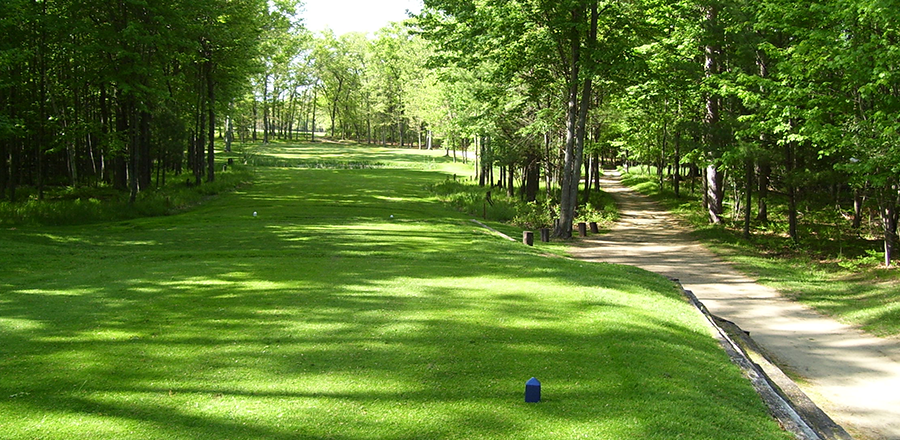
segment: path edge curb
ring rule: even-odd
[[[816,405],[769,357],[755,342],[748,333],[732,322],[721,318],[711,313],[692,291],[685,289],[678,279],[671,279],[695,308],[703,315],[714,332],[716,338],[734,363],[742,370],[769,409],[770,413],[786,431],[791,432],[798,440],[853,440],[851,436]]]

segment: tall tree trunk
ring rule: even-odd
[[[707,207],[711,223],[716,224],[721,224],[722,220],[724,193],[724,175],[718,170],[717,165],[712,164],[706,167],[706,181],[708,206]]]
[[[257,133],[258,126],[259,122],[258,115],[258,100],[254,97],[252,105],[252,127],[251,138],[254,143],[258,140]]]
[[[714,224],[721,224],[723,211],[724,187],[715,157],[721,149],[721,136],[719,132],[719,99],[714,93],[709,92],[706,97],[706,112],[704,119],[706,126],[707,153],[711,164],[707,166],[708,210],[710,222]],[[719,73],[718,58],[720,51],[718,44],[718,8],[714,5],[705,5],[704,10],[704,20],[707,41],[704,48],[705,61],[704,66],[705,75],[707,79],[713,77]]]
[[[515,197],[515,181],[514,177],[515,173],[514,174],[515,166],[511,163],[507,168],[507,185],[506,183],[507,189],[507,196],[511,197]]]
[[[231,115],[227,115],[226,120],[225,145],[225,149],[224,151],[228,153],[232,152],[232,147],[234,140],[234,136],[233,121]]]
[[[751,235],[750,229],[751,225],[752,205],[752,196],[754,188],[753,185],[754,181],[753,176],[755,167],[752,159],[746,157],[745,162],[745,169],[746,179],[745,192],[746,200],[744,208],[744,218],[743,235],[745,239],[749,239]]]
[[[310,130],[311,136],[310,141],[315,143],[316,121],[316,115],[317,101],[318,87],[314,86],[313,91],[313,98],[311,108],[312,118],[312,126]]]
[[[10,155],[9,182],[9,194],[8,198],[10,202],[16,202],[16,192],[19,182],[19,178],[22,146],[20,141],[17,141],[12,144]]]
[[[138,174],[138,193],[151,187],[152,171],[151,140],[151,114],[146,111],[140,111],[137,116],[138,120],[138,126],[137,139],[139,151]]]
[[[195,185],[200,185],[202,180],[204,164],[203,156],[205,151],[206,127],[207,127],[206,120],[207,113],[205,108],[206,100],[202,95],[198,101],[200,104],[198,108],[197,122],[194,139],[195,142],[192,161],[193,166],[194,182]]]
[[[585,178],[585,182],[584,189],[582,196],[582,204],[588,204],[591,196],[593,180],[592,179],[593,160],[591,155],[587,155],[584,161]]]
[[[758,207],[757,220],[764,224],[768,223],[768,197],[771,173],[772,172],[770,160],[766,154],[762,154],[758,161],[757,169],[758,191]],[[759,50],[756,57],[760,78],[767,78],[769,75],[768,70],[768,58],[763,50]],[[771,143],[768,134],[764,132],[760,134],[760,141],[763,147],[767,149],[771,147]],[[760,85],[760,92],[765,94],[765,88]]]
[[[586,121],[592,93],[592,75],[588,74],[582,82],[581,76],[582,52],[582,35],[578,25],[583,19],[585,11],[580,6],[571,10],[572,27],[570,31],[570,55],[568,103],[566,125],[567,131],[563,170],[561,181],[560,210],[560,218],[553,235],[562,238],[571,238],[580,183],[581,163],[583,157]],[[587,52],[590,54],[595,43],[597,34],[598,14],[597,1],[591,2],[591,23],[586,40]]]
[[[527,164],[525,168],[525,202],[535,202],[539,191],[541,166],[540,160],[532,154],[527,159]]]
[[[884,233],[884,244],[885,256],[884,261],[886,267],[891,267],[893,259],[893,255],[897,240],[898,218],[900,215],[900,210],[897,209],[900,202],[896,196],[894,196],[884,203],[880,210],[881,214]],[[893,188],[888,188],[889,192]],[[896,193],[896,188],[892,190]]]
[[[858,231],[861,226],[863,201],[862,191],[858,189],[854,189],[854,193],[853,197],[854,201],[854,214],[852,222],[852,228]]]
[[[703,168],[702,173],[702,192],[703,190],[702,196],[704,211],[709,211],[710,200],[709,193],[709,182],[707,172],[707,168]]]
[[[215,93],[214,70],[214,65],[212,61],[208,59],[205,63],[205,74],[207,92],[208,128],[207,177],[207,182],[213,182],[215,179],[215,148],[214,150],[216,121],[215,108]],[[211,57],[211,52],[208,56]]]
[[[334,100],[332,104],[331,113],[331,137],[335,140],[337,121],[336,122],[337,115],[337,111],[343,87],[344,79],[336,76],[338,83],[338,87],[335,93]]]
[[[795,145],[792,143],[788,143],[785,148],[787,192],[788,198],[788,209],[789,235],[794,242],[799,241],[798,228],[797,198],[794,173],[796,167],[795,152]]]
[[[673,189],[676,198],[680,197],[680,185],[682,177],[681,170],[681,151],[682,133],[680,128],[676,126],[674,137],[674,153],[675,155],[673,159],[674,165]]]
[[[130,202],[134,203],[139,190],[140,181],[139,178],[139,164],[141,160],[141,150],[136,128],[137,122],[136,108],[133,97],[127,96],[125,99],[125,106],[124,115],[127,120],[126,136],[129,153],[129,158],[127,167],[128,175],[128,182],[130,194]]]
[[[492,162],[489,158],[488,149],[490,148],[489,141],[481,141],[481,151],[479,157],[481,164],[479,176],[479,186],[483,187],[487,185],[489,182],[490,175],[492,166]]]
[[[0,201],[6,197],[6,191],[9,178],[9,153],[8,142],[5,140],[0,140]]]
[[[545,187],[547,200],[552,199],[553,187],[553,159],[551,155],[551,133],[547,132],[544,135],[544,146],[545,168],[544,172],[545,178]]]
[[[761,157],[759,160],[757,175],[758,174],[757,185],[758,189],[757,208],[758,206],[757,221],[763,224],[767,224],[769,222],[768,213],[768,199],[770,182],[772,170],[768,157]]]
[[[269,75],[265,73],[264,78],[264,86],[262,99],[263,113],[263,142],[267,145],[269,142],[269,123],[270,125],[269,116],[268,93],[268,87]]]

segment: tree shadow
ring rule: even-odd
[[[44,414],[55,424],[49,438],[88,436],[101,425],[107,438],[459,438],[570,437],[575,434],[603,438],[778,438],[762,405],[669,281],[636,269],[540,257],[534,249],[486,236],[462,216],[442,209],[422,189],[435,173],[411,170],[346,170],[337,178],[328,170],[269,170],[255,187],[179,216],[90,227],[10,231],[0,238],[0,250],[15,255],[3,262],[4,294],[0,296],[1,404],[15,439],[41,431]],[[543,381],[545,399],[535,406],[522,402],[524,382],[534,375]]]

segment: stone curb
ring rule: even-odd
[[[775,365],[749,335],[735,324],[714,315],[698,299],[693,292],[684,288],[677,279],[673,279],[685,296],[708,321],[721,345],[734,363],[743,371],[768,407],[771,414],[785,430],[792,433],[799,440],[852,440],[851,436],[837,424],[801,391],[798,386]]]
[[[475,219],[471,219],[472,222],[477,224],[484,228],[485,228],[503,238],[507,240],[515,242],[516,240],[509,236]]]

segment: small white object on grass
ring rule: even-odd
[[[395,217],[392,215],[390,215],[390,218],[392,219]]]
[[[257,217],[257,213],[255,210],[253,213],[253,217]]]

